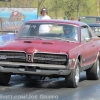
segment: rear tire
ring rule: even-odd
[[[9,83],[11,76],[11,74],[7,73],[0,73],[0,84],[5,85],[7,85]]]
[[[99,58],[98,58],[91,68],[90,67],[87,71],[86,69],[86,75],[88,80],[98,80],[99,78],[100,67],[100,63]]]
[[[80,77],[80,72],[79,68],[80,68],[78,59],[76,63],[75,69],[72,70],[70,74],[65,77],[65,82],[67,87],[72,88],[76,88],[78,86]]]

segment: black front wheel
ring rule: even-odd
[[[90,69],[89,67],[88,71],[87,69],[86,71],[86,75],[88,80],[98,80],[99,78],[100,68],[100,64],[99,57]]]
[[[76,64],[74,69],[72,69],[71,73],[65,77],[65,82],[67,87],[72,88],[76,88],[78,86],[80,77],[80,70],[79,61],[77,60]]]
[[[5,85],[7,85],[9,83],[11,76],[11,74],[7,73],[0,73],[0,84]]]

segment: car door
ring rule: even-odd
[[[89,30],[88,26],[82,26],[81,29],[81,36],[82,50],[82,66],[86,66],[92,64],[93,63],[95,59],[97,54],[97,50],[93,39],[92,40],[92,35],[90,31]]]

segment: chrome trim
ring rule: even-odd
[[[41,75],[67,75],[71,73],[71,70],[43,70],[29,71],[25,71],[25,69],[23,68],[5,68],[1,66],[0,67],[0,72],[7,72],[21,74],[28,74]]]
[[[48,64],[44,64],[30,63],[26,63],[12,62],[4,62],[0,61],[0,66],[10,66],[11,67],[12,65],[13,68],[23,66],[27,66],[38,67],[42,68],[55,69],[67,69],[67,66],[65,65],[60,65]]]
[[[4,55],[0,55],[0,59],[5,59],[10,58],[15,58],[26,59],[26,57],[20,56],[12,56]],[[5,57],[6,58],[4,58],[4,57]]]
[[[7,59],[7,56],[5,55],[0,55],[0,59]],[[13,56],[13,58],[14,58],[14,57]]]
[[[59,54],[66,55],[68,58],[68,55],[62,52],[60,53],[55,53],[51,52],[53,53],[49,52],[37,52],[39,51],[35,52],[32,54],[37,53],[42,53],[53,54]]]
[[[32,62],[33,62],[33,54],[26,54],[26,62]],[[30,61],[29,61],[29,57],[27,56],[31,56],[30,59]]]
[[[27,53],[25,51],[21,51],[13,50],[0,50],[0,51],[4,51],[13,52],[22,52]]]

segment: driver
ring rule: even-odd
[[[72,38],[76,40],[77,40],[77,36],[74,32],[73,29],[74,31],[74,27],[72,26],[64,26],[63,29],[64,33],[63,36],[67,38]]]

